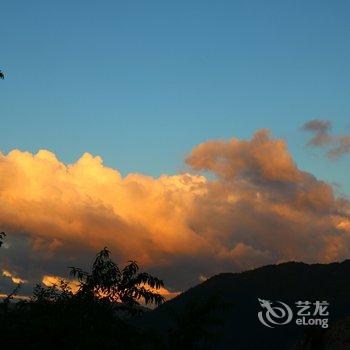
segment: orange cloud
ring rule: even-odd
[[[13,295],[12,298],[16,300],[22,300],[26,301],[30,300],[30,297],[21,295]],[[0,293],[0,299],[8,298],[9,294]]]
[[[71,290],[74,294],[75,293],[78,291],[79,287],[79,282],[74,280],[68,280],[62,277],[50,275],[44,275],[41,282],[45,285],[45,286],[50,287],[56,286],[59,290],[60,288],[60,282],[62,281],[67,282],[68,286]]]
[[[21,277],[15,276],[10,272],[6,270],[3,270],[3,271],[2,275],[11,279],[13,283],[17,284],[21,284],[29,282],[25,280],[20,278]]]
[[[235,271],[284,260],[327,261],[346,259],[350,255],[349,200],[335,196],[330,185],[299,169],[293,160],[284,141],[271,138],[267,130],[258,130],[251,140],[208,141],[194,148],[186,161],[190,168],[187,173],[156,178],[134,173],[122,177],[117,170],[104,166],[101,158],[86,153],[76,163],[67,165],[59,161],[53,153],[43,150],[35,154],[15,150],[6,155],[0,153],[0,228],[9,232],[10,248],[1,252],[8,270],[12,266],[30,281],[36,276],[61,275],[67,271],[67,266],[85,266],[95,252],[107,245],[120,263],[134,258],[145,268],[155,273],[176,291],[198,282],[199,276],[207,276],[224,271]],[[213,173],[207,177],[199,173],[204,171]]]
[[[282,140],[274,140],[270,139],[268,130],[263,129],[256,132],[252,140],[239,140],[234,138],[228,141],[211,141],[201,144],[194,149],[187,159],[187,163],[194,169],[199,170],[209,170],[226,179],[231,179],[235,177],[242,176],[249,180],[252,176],[257,177],[262,181],[284,181],[295,182],[300,180],[300,173],[287,150],[286,143]]]

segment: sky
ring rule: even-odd
[[[63,273],[64,261],[81,242],[78,238],[92,224],[101,239],[88,232],[92,243],[86,245],[86,254],[80,254],[81,261],[109,239],[116,228],[136,236],[133,247],[142,261],[153,270],[172,276],[178,267],[197,259],[189,273],[169,278],[173,288],[179,290],[194,284],[198,276],[231,269],[231,260],[236,259],[233,269],[237,270],[290,258],[312,261],[339,259],[347,256],[347,250],[338,248],[349,238],[330,238],[327,233],[331,224],[336,232],[347,228],[347,204],[334,199],[332,195],[350,196],[349,168],[350,100],[350,44],[349,1],[98,1],[41,1],[21,2],[14,0],[2,2],[0,66],[6,77],[0,82],[1,130],[0,147],[3,163],[0,167],[3,212],[0,223],[13,233],[11,247],[17,246],[17,252],[7,248],[8,272],[28,278],[52,271],[57,274]],[[289,232],[294,253],[274,246],[269,230],[282,211],[288,211],[288,223],[323,217],[322,227],[305,228],[303,239]],[[266,194],[265,205],[272,205],[272,198],[281,204],[290,201],[291,207],[260,213],[267,224],[262,233],[246,234],[257,229],[247,218],[242,225],[234,225],[243,209],[240,205],[232,209],[236,196],[241,196],[249,207],[262,193]],[[17,256],[30,246],[31,251],[49,251],[47,268],[43,270],[29,253],[31,272]],[[314,236],[309,232],[320,229],[322,237],[318,252],[311,256],[309,248],[301,249]],[[268,157],[253,155],[257,143],[271,151],[277,146],[275,163],[267,167]],[[173,226],[164,232],[150,222],[151,218],[165,225],[168,219]],[[120,255],[126,257],[133,252],[112,243]],[[133,213],[134,209],[149,210],[147,220]],[[69,218],[74,240],[58,218],[64,221]],[[142,197],[151,208],[131,205]],[[203,263],[209,256],[218,260],[212,268]],[[324,204],[313,204],[320,194],[327,193]],[[203,224],[202,215],[212,215],[214,222]],[[108,217],[105,232],[96,226]],[[253,196],[246,184],[259,188]],[[46,219],[39,214],[47,208],[50,214]],[[191,252],[184,248],[189,242],[194,245]],[[297,208],[305,215],[302,220],[297,214]],[[236,188],[227,184],[228,179],[235,182]],[[49,202],[50,195],[60,203]],[[221,205],[206,204],[209,199]],[[92,212],[97,221],[87,218]],[[219,208],[229,211],[219,215]],[[146,188],[141,195],[138,186]],[[98,189],[92,180],[100,182]],[[68,205],[73,198],[77,204]],[[219,165],[216,158],[224,160]]]
[[[285,138],[298,163],[321,177],[340,182],[349,194],[350,188],[346,183],[344,163],[330,168],[312,154],[305,152],[303,134],[297,130],[307,119],[331,119],[334,128],[350,132],[349,69],[350,50],[348,40],[350,33],[348,18],[350,4],[346,1],[219,1],[214,4],[210,1],[102,1],[98,3],[78,1],[33,1],[26,3],[6,0],[2,5],[1,38],[1,67],[7,75],[6,82],[0,86],[2,135],[0,149],[6,152],[15,148],[35,152],[42,148],[54,151],[64,162],[73,162],[86,151],[102,156],[106,164],[118,168],[124,173],[139,171],[155,176],[182,170],[184,157],[194,145],[210,139],[235,137],[250,137],[257,128],[270,128],[276,136]]]

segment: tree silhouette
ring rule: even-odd
[[[10,304],[13,299],[18,293],[18,292],[22,286],[21,283],[17,284],[13,291],[5,297],[2,301],[0,305],[0,309],[1,308],[3,312],[7,312]]]
[[[80,268],[70,267],[71,271],[70,273],[72,277],[77,278],[80,283],[77,295],[85,297],[92,297],[113,302],[120,303],[125,306],[130,310],[134,310],[136,306],[140,305],[140,300],[143,299],[146,305],[152,304],[159,305],[166,299],[156,291],[164,286],[163,281],[145,272],[139,272],[139,267],[136,261],[128,261],[128,263],[121,271],[116,263],[111,260],[110,256],[110,252],[106,247],[98,253],[93,263],[91,273],[84,271]]]
[[[98,348],[102,349],[149,350],[164,349],[161,337],[145,330],[134,323],[142,309],[137,307],[143,298],[146,304],[152,303],[159,304],[165,299],[156,291],[164,284],[161,280],[145,272],[139,272],[139,267],[135,261],[130,261],[122,270],[111,260],[109,251],[105,248],[97,254],[93,263],[91,273],[86,272],[79,268],[71,268],[71,274],[81,282],[77,292],[73,292],[69,281],[62,280],[55,285],[49,286],[36,285],[31,299],[11,303],[12,293],[4,304],[0,305],[0,332],[1,348],[28,349],[39,349],[44,348],[54,340],[54,348],[71,349],[81,349]],[[128,312],[119,312],[121,308],[125,308]]]
[[[1,232],[0,235],[0,248],[2,246],[3,242],[3,240],[6,235],[4,232]]]

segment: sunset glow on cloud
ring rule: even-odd
[[[6,270],[3,270],[2,275],[11,279],[13,283],[18,284],[28,283],[27,282],[27,281],[20,278],[21,277],[15,276],[10,272]]]
[[[201,276],[207,276],[224,271],[238,271],[265,264],[293,260],[326,262],[347,259],[350,255],[350,204],[348,200],[336,196],[330,184],[318,180],[311,174],[300,170],[293,160],[284,141],[271,138],[267,130],[256,131],[251,140],[208,141],[195,147],[185,160],[189,168],[187,173],[156,178],[134,173],[122,177],[118,170],[104,166],[101,158],[85,153],[76,163],[67,165],[59,161],[53,153],[42,149],[36,154],[14,150],[6,155],[0,154],[0,229],[8,232],[10,247],[0,253],[6,271],[14,270],[24,279],[35,282],[54,276],[63,276],[69,266],[87,264],[99,249],[107,245],[116,261],[123,263],[131,258],[137,260],[144,269],[155,272],[164,280],[169,293],[183,289],[198,282]]]

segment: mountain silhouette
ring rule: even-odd
[[[271,265],[240,273],[221,273],[192,288],[170,301],[143,316],[142,322],[145,327],[160,332],[168,332],[174,325],[172,314],[185,312],[187,306],[200,301],[204,302],[214,297],[220,300],[223,304],[228,303],[233,305],[225,311],[218,311],[217,315],[223,322],[218,327],[216,336],[212,340],[210,348],[215,349],[258,350],[283,350],[295,349],[296,344],[304,337],[306,332],[313,332],[317,334],[323,334],[328,330],[321,327],[296,325],[295,320],[297,310],[295,305],[296,301],[327,301],[329,314],[328,318],[330,327],[338,320],[350,315],[350,259],[340,263],[320,264],[308,264],[297,262],[290,262],[277,265]],[[265,327],[258,319],[258,312],[262,310],[259,299],[284,302],[293,309],[293,320],[285,325],[276,325],[272,328]],[[201,322],[201,314],[198,312],[197,322]]]
[[[333,324],[330,328],[323,332],[319,332],[317,333],[313,331],[305,332],[303,337],[295,347],[293,350],[350,350],[350,316],[343,318]]]

